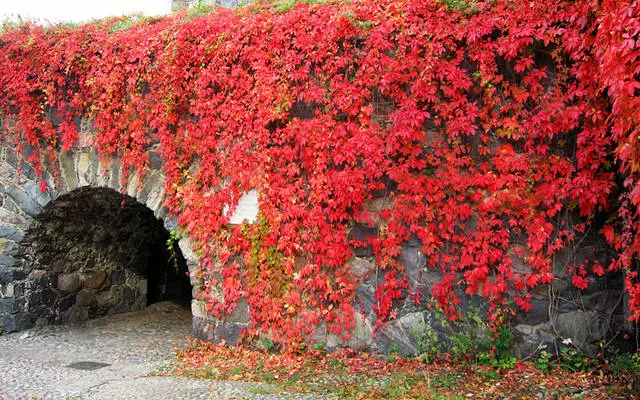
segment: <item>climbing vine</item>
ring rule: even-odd
[[[77,144],[80,117],[93,122],[94,145],[104,159],[117,155],[130,173],[145,175],[148,146],[158,145],[165,162],[167,204],[199,251],[205,288],[200,294],[214,316],[232,312],[239,299],[246,299],[251,308],[251,331],[272,333],[280,341],[293,344],[312,334],[315,325],[324,322],[331,332],[347,337],[356,320],[355,291],[358,281],[348,265],[355,248],[371,247],[384,280],[375,293],[378,326],[394,316],[394,302],[412,294],[421,303],[398,260],[403,244],[416,237],[429,266],[443,274],[431,293],[450,318],[457,318],[457,288],[485,297],[491,304],[489,319],[497,323],[511,302],[525,310],[531,308],[528,290],[552,282],[554,255],[587,229],[597,228],[618,255],[609,266],[594,260],[570,267],[573,284],[581,290],[589,285],[589,276],[624,269],[632,319],[640,318],[638,207],[640,202],[639,177],[640,6],[634,1],[460,1],[381,1],[316,4],[261,4],[235,11],[217,9],[206,15],[184,13],[123,24],[123,19],[107,19],[76,27],[5,26],[0,39],[0,112],[4,118],[4,140],[15,142],[18,152],[42,177],[41,190],[49,189],[43,174],[57,175],[54,163],[59,153]],[[260,219],[256,225],[228,226],[229,211],[243,193],[254,188],[259,191]],[[349,234],[356,223],[377,229],[378,235],[359,240]],[[384,197],[392,206],[378,210],[369,204]],[[580,214],[579,224],[563,216],[569,213]]]

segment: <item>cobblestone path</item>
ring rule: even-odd
[[[174,355],[174,346],[183,347],[191,333],[191,313],[170,303],[158,303],[143,311],[98,318],[79,325],[49,326],[0,336],[0,400],[47,399],[223,399],[310,399],[319,397],[299,394],[283,394],[268,385],[243,382],[218,382],[184,378],[147,376],[168,364]]]

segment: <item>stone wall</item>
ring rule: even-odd
[[[118,158],[100,161],[92,147],[89,124],[83,124],[80,144],[71,151],[61,153],[56,168],[61,172],[58,178],[45,174],[47,192],[40,192],[37,179],[27,163],[22,163],[11,146],[0,146],[0,326],[4,330],[19,330],[38,322],[43,323],[79,320],[104,313],[128,311],[145,306],[150,292],[161,298],[163,281],[158,274],[145,273],[138,267],[149,264],[147,250],[155,234],[147,229],[156,223],[171,231],[177,227],[176,219],[167,217],[164,199],[162,160],[153,144],[148,150],[150,168],[144,181],[122,179]],[[579,291],[571,284],[566,268],[586,258],[606,263],[609,256],[607,247],[595,234],[583,239],[580,244],[559,254],[555,260],[555,280],[549,288],[533,294],[532,311],[514,315],[512,322],[517,344],[516,353],[525,358],[542,344],[552,351],[563,339],[570,338],[588,354],[594,354],[601,342],[623,337],[634,328],[625,324],[625,300],[621,274],[608,274],[601,278],[593,278],[587,291]],[[317,328],[314,341],[332,348],[343,346],[384,351],[397,350],[403,353],[414,353],[421,350],[420,344],[426,331],[433,330],[442,341],[447,341],[453,328],[439,322],[437,313],[423,303],[416,305],[411,296],[395,305],[396,318],[371,335],[377,319],[374,312],[376,288],[383,282],[384,272],[378,268],[370,248],[358,248],[349,264],[354,275],[362,279],[356,293],[357,325],[348,341],[328,332],[324,325]],[[242,329],[248,326],[248,306],[244,303],[222,322],[207,314],[205,301],[194,298],[191,305],[195,336],[233,343]],[[411,290],[419,292],[422,299],[429,300],[432,285],[440,280],[439,272],[428,267],[416,237],[404,245],[399,261],[403,264]],[[178,242],[189,271],[190,283],[195,294],[203,283],[194,271],[198,262],[187,237]],[[486,306],[478,297],[459,293],[464,310],[483,313]],[[363,239],[377,234],[379,226],[355,225],[351,231],[352,238]],[[366,204],[367,211],[375,213],[391,206],[393,199],[377,198]],[[255,217],[255,204],[239,207],[245,215],[233,215],[232,220]],[[115,194],[121,216],[104,204]],[[514,268],[526,274],[528,265],[518,264]],[[103,215],[102,222],[87,222],[96,215]],[[256,194],[249,193],[246,198],[255,202]],[[125,227],[124,220],[137,221]],[[143,217],[142,209],[149,212]]]
[[[586,235],[576,246],[561,251],[555,258],[553,284],[532,293],[532,309],[528,312],[518,311],[510,320],[514,337],[514,354],[524,359],[543,347],[553,353],[562,346],[562,341],[570,338],[572,342],[590,356],[595,356],[601,349],[601,344],[608,343],[622,348],[632,345],[631,341],[622,339],[626,336],[635,337],[633,330],[626,322],[628,314],[624,304],[625,293],[622,273],[609,273],[602,277],[590,277],[589,287],[583,291],[575,288],[567,271],[568,265],[577,265],[586,260],[597,260],[605,266],[613,254],[599,235]],[[418,293],[422,300],[418,306],[411,295],[395,304],[394,312],[397,316],[371,336],[377,319],[373,308],[376,303],[375,290],[383,281],[384,271],[378,268],[371,248],[354,248],[354,256],[349,262],[352,274],[363,280],[358,287],[355,306],[360,312],[357,316],[357,325],[350,340],[343,342],[339,336],[327,332],[323,325],[317,329],[314,341],[326,344],[330,349],[344,345],[352,347],[386,352],[391,350],[406,354],[415,354],[421,352],[427,332],[433,332],[440,342],[447,342],[456,329],[470,329],[470,326],[443,321],[443,314],[429,304],[433,283],[441,281],[440,272],[428,267],[426,257],[420,250],[421,242],[414,236],[403,246],[399,261],[405,266],[405,275],[412,293]],[[457,294],[461,301],[462,314],[484,316],[488,306],[479,296],[467,296],[462,289],[458,289]],[[355,225],[350,234],[352,238],[362,240],[377,235],[378,226]],[[391,206],[393,200],[386,198],[376,198],[366,205],[367,211],[374,214]],[[532,272],[528,265],[516,262],[514,268],[521,273]],[[473,328],[481,331],[473,333],[489,338],[487,327],[480,324]]]

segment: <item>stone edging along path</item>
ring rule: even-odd
[[[98,318],[78,325],[48,326],[0,336],[0,400],[53,399],[77,400],[84,399],[281,399],[314,399],[323,398],[316,395],[279,393],[269,389],[269,385],[243,382],[219,382],[185,378],[148,376],[168,364],[174,355],[174,346],[182,347],[191,335],[191,313],[173,304],[164,302],[155,304],[143,311]]]

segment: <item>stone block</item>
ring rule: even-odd
[[[18,252],[18,247],[17,243],[9,239],[0,237],[0,254],[12,256],[15,256]]]
[[[246,220],[250,223],[255,222],[259,211],[259,205],[258,200],[259,196],[257,190],[253,189],[245,193],[241,196],[233,213],[230,217],[229,222],[231,224],[239,224]]]
[[[0,223],[4,223],[16,226],[22,229],[26,228],[30,222],[28,218],[23,215],[17,214],[11,211],[4,208],[0,208]]]
[[[375,270],[375,265],[364,258],[354,257],[349,261],[349,265],[351,273],[358,279],[362,279],[366,277]]]
[[[175,230],[179,228],[178,222],[178,218],[174,216],[173,217],[164,219],[164,226],[166,230],[170,232]]]
[[[81,286],[81,279],[79,275],[75,273],[69,274],[60,274],[58,277],[58,284],[57,286],[60,291],[68,293],[72,293],[77,291]]]
[[[188,238],[182,238],[177,242],[183,256],[190,264],[189,266],[192,266],[197,268],[198,258],[197,254],[193,250],[193,246],[191,242]],[[189,268],[190,273],[191,272],[192,268]]]
[[[78,186],[80,187],[87,186],[91,185],[92,181],[91,176],[91,158],[88,152],[75,153],[75,166],[78,179]]]
[[[76,173],[73,152],[69,151],[62,151],[59,155],[60,172],[67,187],[69,191],[76,189],[78,186],[78,181]]]
[[[192,300],[191,305],[191,311],[193,316],[196,317],[206,318],[210,317],[206,310],[206,302],[201,300]]]
[[[360,313],[356,313],[355,320],[356,326],[349,332],[350,338],[344,341],[341,336],[331,333],[327,333],[326,340],[327,348],[332,349],[342,346],[346,346],[355,349],[363,350],[370,347],[373,340],[371,335],[372,333],[372,326],[368,318]]]
[[[35,178],[35,173],[31,164],[27,161],[34,149],[31,145],[26,145],[23,150],[22,154],[17,153],[14,149],[9,151],[6,155],[6,161],[9,166],[14,168],[14,172],[11,176],[15,182],[21,182],[27,179]]]
[[[0,283],[0,298],[12,298],[14,295],[14,284],[15,283],[12,282],[8,283]]]
[[[45,206],[47,204],[51,201],[51,194],[47,191],[41,191],[39,183],[30,180],[25,182],[22,186],[26,194],[31,198],[41,207]]]
[[[7,314],[7,315],[0,317],[0,326],[4,332],[14,332],[24,330],[32,327],[33,325],[29,317],[24,314]]]
[[[568,313],[559,314],[555,320],[554,325],[559,335],[563,338],[570,338],[572,342],[589,356],[594,356],[598,350],[596,344],[605,338],[608,326],[606,315],[602,315],[594,312],[586,312],[579,310]]]
[[[249,324],[249,306],[246,299],[241,299],[237,301],[237,306],[231,314],[225,318],[225,322],[234,323]]]
[[[189,259],[187,262],[188,274],[190,283],[192,287],[199,287],[203,285],[202,279],[198,278],[198,274],[196,273],[197,269],[197,264],[189,262]]]
[[[209,317],[200,317],[194,316],[192,320],[192,324],[194,336],[199,339],[203,340],[212,341],[216,342],[220,340],[220,334],[216,335],[216,329],[217,323],[216,319]]]
[[[114,304],[115,304],[118,297],[118,292],[115,288],[111,288],[111,290],[101,292],[97,294],[97,308],[103,313],[107,313],[108,309]]]
[[[405,315],[398,319],[388,322],[386,326],[380,329],[374,339],[374,344],[377,349],[384,352],[388,352],[396,348],[399,354],[410,355],[414,355],[418,353],[417,336],[417,332],[424,328],[425,322],[423,312],[418,312]]]
[[[89,119],[85,118],[81,118],[80,123],[80,128],[78,131],[78,138],[77,147],[82,148],[90,147],[93,145],[94,137],[93,130],[94,128],[92,123]]]
[[[120,161],[118,157],[114,157],[111,161],[109,168],[109,176],[108,183],[109,187],[119,192],[121,188],[121,180]]]
[[[71,323],[87,321],[88,317],[88,308],[75,304],[63,314],[61,318],[63,322]]]
[[[239,338],[242,331],[248,327],[249,324],[224,322],[220,324],[219,323],[217,331],[215,335],[217,341],[224,340],[227,344],[232,345],[237,344]]]
[[[141,296],[146,298],[147,292],[148,294],[148,280],[146,279],[140,279],[135,288],[139,294]]]
[[[0,222],[0,237],[6,238],[15,242],[20,242],[24,236],[25,232],[17,226],[12,224]]]
[[[29,215],[34,217],[41,213],[42,207],[33,199],[20,187],[16,185],[10,185],[6,187],[6,192],[9,197],[15,202],[22,211]]]
[[[356,291],[356,308],[362,311],[366,314],[371,314],[373,307],[376,303],[375,298],[375,288],[370,285],[361,284],[357,286]]]
[[[94,273],[82,276],[81,281],[82,287],[86,289],[97,289],[101,288],[107,279],[108,275],[106,271],[96,271]]]
[[[399,262],[404,265],[405,269],[405,275],[410,282],[417,282],[422,270],[426,269],[426,258],[424,254],[418,248],[414,247],[403,247],[401,251],[400,257],[398,259]]]
[[[518,358],[524,358],[529,357],[541,348],[552,354],[557,350],[555,344],[556,340],[554,336],[549,333],[549,323],[533,325],[520,324],[513,327],[512,331],[514,335],[515,351]]]
[[[14,257],[10,255],[0,254],[0,264],[1,266],[12,267],[16,265],[17,265],[18,261]]]
[[[129,171],[127,177],[125,192],[128,195],[135,198],[137,195],[140,182],[140,177],[138,174],[136,169],[132,167]]]
[[[547,296],[533,295],[530,302],[532,307],[529,311],[525,312],[518,309],[516,315],[515,320],[524,324],[531,325],[537,325],[549,321],[549,300]]]
[[[80,305],[81,306],[95,306],[97,303],[97,297],[95,292],[90,290],[84,289],[79,291],[76,295],[76,304]]]
[[[90,165],[90,170],[91,182],[92,186],[99,187],[104,187],[105,183],[103,177],[99,175],[100,163],[100,157],[96,148],[89,149]]]
[[[9,314],[14,313],[17,311],[15,307],[15,303],[13,298],[0,298],[0,316]]]
[[[96,185],[100,187],[109,187],[109,168],[107,162],[98,160],[95,174],[96,178]]]
[[[121,299],[121,301],[129,306],[133,305],[135,303],[136,299],[136,290],[128,286],[126,286],[122,288]]]
[[[164,163],[164,161],[158,152],[152,151],[148,153],[149,164],[148,165],[151,170],[162,170]]]
[[[7,283],[23,279],[27,276],[24,270],[20,268],[16,268],[5,266],[0,266],[0,283]]]
[[[169,211],[167,207],[165,206],[161,206],[154,212],[154,216],[159,219],[164,220],[167,216]]]
[[[164,202],[164,197],[165,193],[164,189],[164,185],[160,185],[159,187],[152,188],[154,189],[148,193],[147,199],[145,203],[149,208],[155,212]]]
[[[164,183],[164,177],[157,172],[153,171],[146,174],[141,184],[141,189],[137,192],[136,197],[137,201],[145,205],[150,195],[156,191],[161,189]]]

